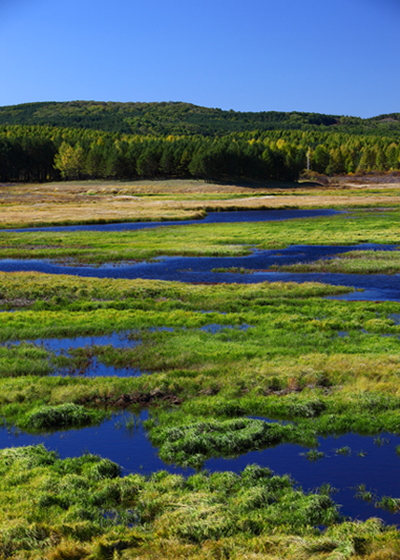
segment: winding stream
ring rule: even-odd
[[[221,223],[255,222],[258,221],[280,221],[301,218],[309,218],[327,216],[343,213],[332,209],[310,209],[306,210],[298,209],[293,209],[283,210],[280,209],[276,210],[261,210],[209,212],[205,218],[197,220],[168,221],[156,222],[131,222],[83,225],[59,226],[52,226],[33,228],[5,229],[0,231],[52,231],[56,232],[69,231],[123,231],[159,227],[202,224]]]
[[[337,297],[350,300],[400,301],[400,288],[399,275],[367,274],[369,275],[328,273],[294,273],[269,271],[272,265],[292,264],[299,262],[311,262],[352,250],[378,249],[383,250],[392,250],[396,247],[392,245],[382,245],[364,244],[351,246],[313,246],[299,245],[280,250],[255,250],[251,255],[238,257],[159,257],[153,262],[143,262],[132,264],[109,264],[96,267],[90,266],[68,266],[42,260],[29,260],[7,259],[0,260],[0,270],[5,272],[34,271],[52,274],[63,274],[87,277],[135,279],[139,278],[187,282],[192,283],[256,283],[266,281],[272,282],[277,281],[302,283],[312,281],[353,287],[364,292],[356,292]],[[251,269],[257,271],[250,274],[224,272],[213,272],[213,269],[228,268],[234,267]]]

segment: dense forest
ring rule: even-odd
[[[145,103],[130,103],[79,101],[70,102],[49,102],[31,103],[12,106],[0,107],[0,125],[45,125],[66,128],[82,128],[127,134],[154,135],[200,135],[204,136],[223,135],[235,132],[283,130],[333,130],[340,132],[358,134],[368,134],[400,137],[400,113],[379,116],[368,119],[353,117],[300,112],[241,112],[202,107],[181,102]]]
[[[295,180],[304,169],[330,175],[347,173],[377,171],[396,171],[400,169],[400,114],[384,115],[370,119],[342,117],[309,113],[283,113],[275,112],[243,113],[204,108],[184,103],[116,103],[72,102],[68,103],[36,103],[0,108],[0,181],[45,181],[61,179],[79,179],[196,178],[215,181],[238,179],[275,180]]]

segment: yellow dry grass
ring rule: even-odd
[[[74,222],[79,223],[95,221],[131,221],[172,220],[200,218],[206,211],[268,208],[275,209],[287,207],[298,208],[375,206],[400,206],[400,183],[382,184],[339,183],[325,186],[295,183],[288,184],[272,183],[261,186],[221,185],[187,180],[143,181],[128,182],[106,181],[85,181],[36,184],[0,185],[0,227]]]

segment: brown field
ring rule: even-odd
[[[145,181],[120,182],[114,181],[85,181],[36,184],[0,184],[0,227],[9,227],[69,223],[168,220],[176,220],[200,218],[208,211],[271,208],[295,208],[385,206],[400,206],[400,178],[395,179],[399,182],[372,181],[340,178],[325,185],[314,183],[273,183],[245,185],[214,184],[191,180]]]

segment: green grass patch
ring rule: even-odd
[[[350,251],[330,259],[323,259],[310,263],[300,263],[289,265],[276,266],[276,265],[271,266],[271,270],[276,270],[292,272],[311,272],[334,273],[357,274],[396,274],[400,272],[400,254],[399,250],[391,251],[367,250],[363,251]]]
[[[105,416],[101,412],[91,411],[82,406],[72,403],[67,403],[55,406],[42,406],[27,414],[24,420],[20,422],[22,428],[34,431],[51,431],[68,428],[83,427],[100,421]]]
[[[165,462],[198,468],[202,467],[205,460],[214,456],[234,457],[244,453],[276,445],[283,442],[293,441],[300,436],[295,431],[294,426],[275,423],[268,423],[261,420],[244,419],[233,419],[235,420],[199,422],[178,427],[166,428],[154,428],[151,432],[152,441],[156,446],[160,446],[159,455]]]
[[[134,474],[121,478],[119,465],[90,454],[62,460],[41,445],[0,450],[0,525],[0,553],[4,558],[34,560],[45,558],[51,560],[73,558],[100,560],[116,557],[123,559],[138,557],[148,560],[158,557],[176,558],[177,551],[185,551],[185,558],[205,560],[226,549],[239,560],[244,560],[252,555],[265,557],[265,550],[273,551],[276,557],[288,559],[302,557],[319,559],[326,552],[355,557],[362,550],[371,554],[378,553],[384,548],[393,555],[400,543],[398,533],[375,520],[360,523],[342,522],[327,486],[312,492],[304,492],[287,476],[277,476],[269,469],[250,464],[241,473],[223,472],[209,474],[201,472],[187,478],[161,471],[149,477]]]
[[[110,262],[138,261],[149,260],[160,255],[205,256],[237,256],[249,254],[251,246],[261,249],[283,248],[293,244],[338,245],[369,243],[397,244],[399,240],[400,224],[400,209],[391,209],[383,214],[360,210],[350,215],[346,214],[308,219],[299,219],[287,221],[241,223],[203,224],[125,231],[103,233],[94,231],[56,232],[0,232],[0,258],[37,259],[51,259],[67,263],[86,263],[94,265]]]

